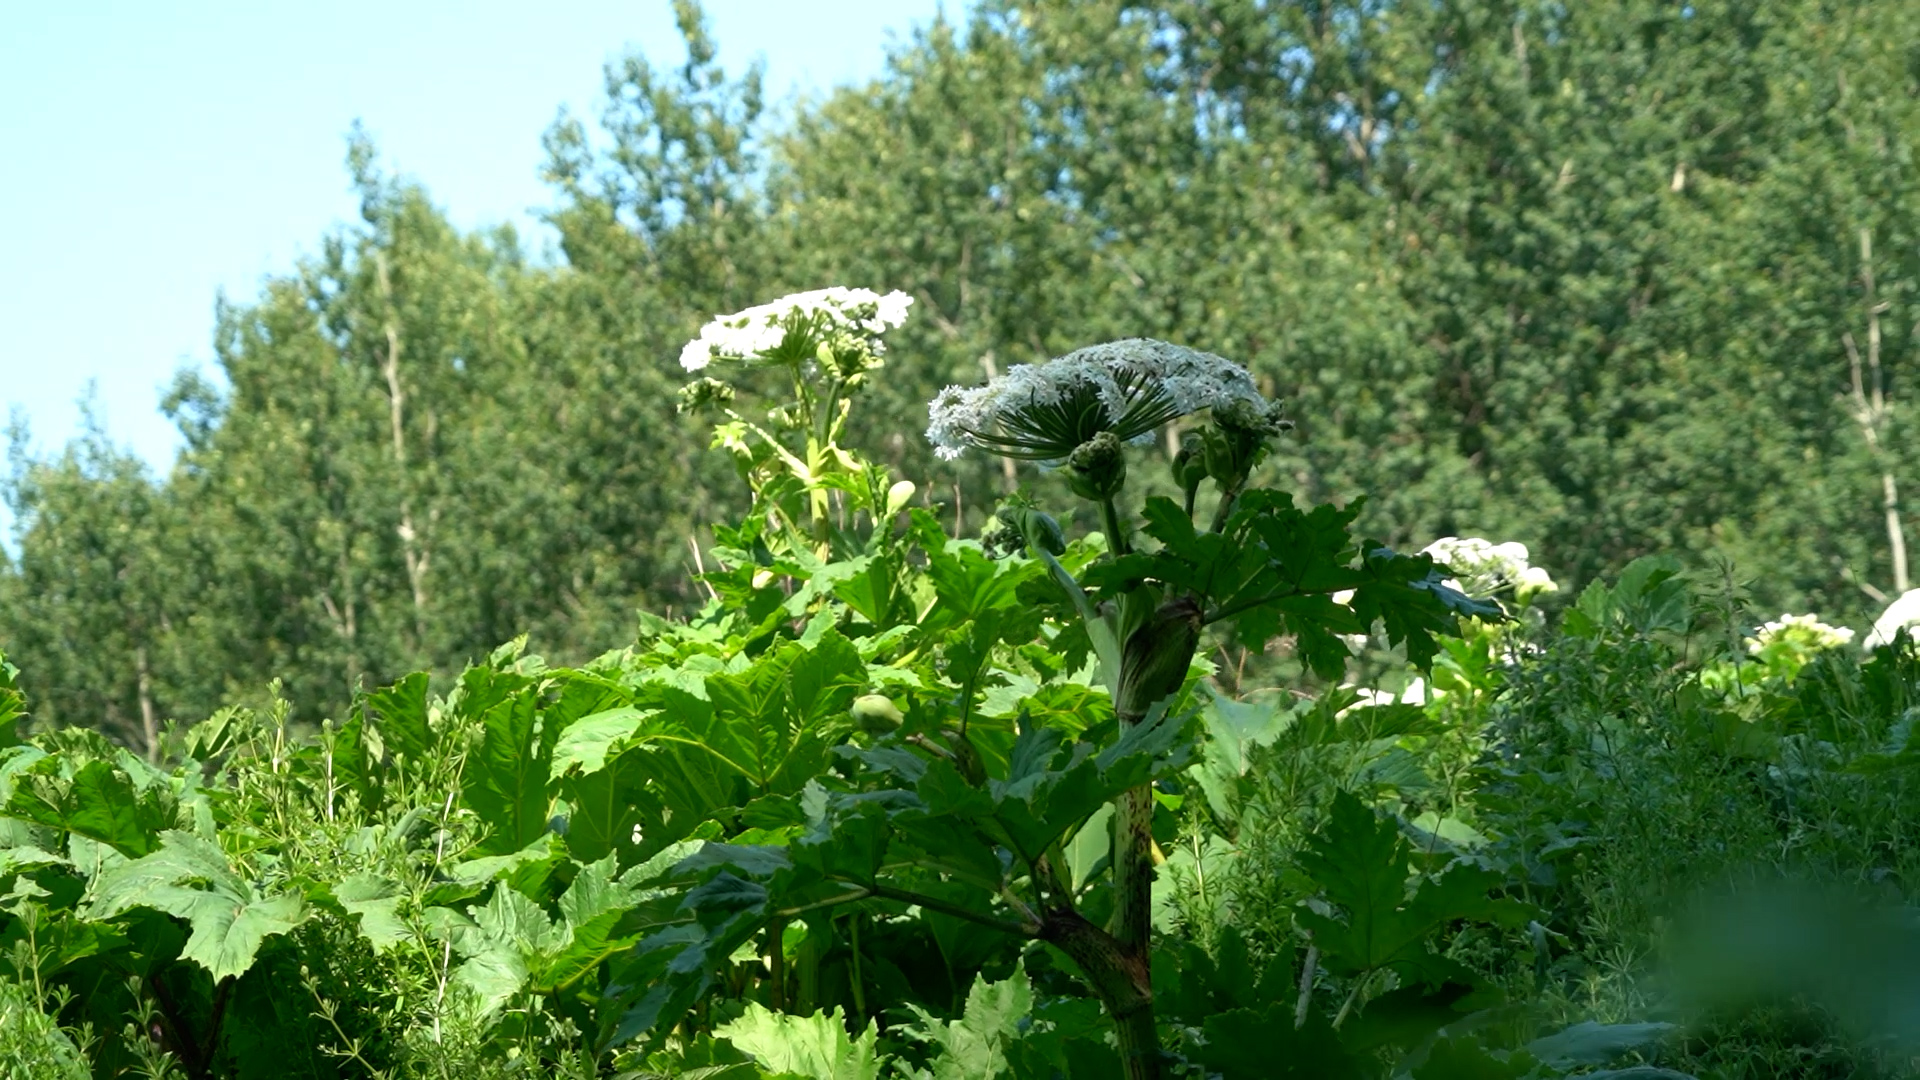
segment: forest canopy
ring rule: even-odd
[[[147,747],[168,718],[200,718],[227,701],[265,703],[274,679],[316,720],[353,693],[418,668],[449,671],[524,633],[547,655],[574,662],[630,641],[635,612],[697,608],[711,525],[739,512],[738,482],[676,403],[680,348],[712,315],[824,283],[903,291],[914,300],[848,440],[914,483],[941,519],[974,533],[1016,476],[985,456],[938,464],[920,430],[935,392],[1111,337],[1161,338],[1243,362],[1297,424],[1262,475],[1306,503],[1366,497],[1357,526],[1409,551],[1450,533],[1518,539],[1572,591],[1648,553],[1725,566],[1762,604],[1859,624],[1909,583],[1898,537],[1898,483],[1916,484],[1910,372],[1920,337],[1920,203],[1912,154],[1920,122],[1920,6],[1840,0],[1509,2],[988,0],[900,45],[880,79],[772,111],[755,72],[727,67],[693,4],[679,6],[687,58],[670,68],[633,56],[608,68],[601,116],[561,119],[547,134],[554,257],[534,256],[510,230],[461,233],[417,180],[393,175],[358,135],[347,161],[362,214],[253,297],[220,307],[214,351],[220,379],[184,371],[163,401],[186,446],[158,477],[93,425],[52,456],[34,456],[17,428],[5,492],[17,515],[16,554],[0,562],[0,639],[45,725],[84,724]]]

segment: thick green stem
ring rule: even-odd
[[[1153,1013],[1150,974],[1146,952],[1124,948],[1116,938],[1090,923],[1070,907],[1049,911],[1040,936],[1069,956],[1077,964],[1115,1024],[1125,1080],[1158,1080],[1161,1075],[1161,1055]]]
[[[1121,523],[1117,507],[1112,497],[1099,500],[1102,516],[1104,530],[1106,531],[1109,551],[1116,557],[1128,554],[1130,550],[1130,544],[1126,533]]]
[[[1151,934],[1151,888],[1154,872],[1152,858],[1151,824],[1154,805],[1150,786],[1142,786],[1124,792],[1116,802],[1113,872],[1115,903],[1110,930],[1123,948],[1145,955]]]

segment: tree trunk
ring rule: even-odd
[[[136,648],[137,693],[147,760],[158,761],[159,753],[159,737],[156,713],[152,698],[150,669],[147,648],[143,643]]]
[[[1896,477],[1880,436],[1889,419],[1890,407],[1886,399],[1881,358],[1881,330],[1878,316],[1887,309],[1887,303],[1877,301],[1872,262],[1871,232],[1863,227],[1858,234],[1862,282],[1867,307],[1868,341],[1864,366],[1859,348],[1849,330],[1840,335],[1850,362],[1854,418],[1861,429],[1870,455],[1881,471],[1883,514],[1890,547],[1895,596],[1910,590],[1908,559],[1900,512]]]
[[[388,387],[390,407],[389,412],[391,440],[400,493],[398,534],[402,543],[413,608],[416,651],[424,656],[427,645],[427,600],[426,583],[430,554],[425,540],[415,525],[409,491],[406,446],[404,435],[404,393],[399,371],[401,344],[397,320],[393,312],[392,293],[384,255],[376,252],[376,269],[382,296],[388,310],[384,328],[386,348],[382,361],[382,372]]]

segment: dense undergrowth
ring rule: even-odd
[[[787,373],[791,396],[764,427],[735,409],[757,366],[689,388],[754,494],[754,515],[717,535],[708,608],[684,622],[644,616],[636,642],[579,668],[552,668],[514,642],[442,685],[424,672],[360,696],[347,715],[303,731],[288,708],[231,709],[171,732],[156,763],[79,728],[14,733],[33,705],[0,671],[0,1060],[9,1075],[189,1077],[980,1077],[1822,1077],[1911,1075],[1920,1033],[1920,930],[1911,914],[1920,657],[1903,637],[1868,654],[1809,623],[1760,627],[1727,577],[1648,558],[1552,610],[1543,578],[1472,565],[1462,546],[1403,556],[1352,536],[1353,508],[1307,507],[1248,483],[1279,423],[1249,382],[1195,423],[1160,495],[1133,501],[1118,429],[1202,414],[1166,389],[1193,354],[1145,343],[1059,361],[1048,377],[1070,403],[1079,379],[1121,371],[1120,401],[1063,410],[1071,454],[1041,445],[1061,432],[972,403],[960,435],[1018,431],[1024,456],[1054,461],[1105,528],[1073,539],[1029,500],[1009,500],[986,541],[951,538],[910,487],[838,446],[840,424],[882,351],[825,311],[789,306],[756,369]]]

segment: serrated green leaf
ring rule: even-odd
[[[1224,1080],[1359,1080],[1372,1074],[1344,1048],[1325,1019],[1310,1013],[1307,1023],[1296,1029],[1292,1006],[1281,1001],[1259,1010],[1249,1008],[1235,1009],[1205,1019],[1203,1029],[1207,1040],[1201,1057],[1210,1071],[1218,1072]]]
[[[415,763],[426,761],[433,751],[434,737],[429,725],[427,698],[430,676],[425,672],[413,672],[394,684],[369,694],[363,700],[363,712],[388,755],[403,755]]]
[[[216,981],[246,973],[266,937],[291,931],[308,917],[303,898],[294,892],[263,896],[238,876],[219,847],[191,834],[170,830],[161,834],[161,846],[151,854],[106,870],[95,878],[87,918],[108,919],[134,907],[149,907],[188,921],[192,931],[181,955],[204,967]]]
[[[1033,993],[1023,965],[1017,965],[1008,979],[990,983],[977,974],[970,988],[961,1019],[946,1022],[909,1003],[919,1021],[907,1033],[938,1048],[925,1069],[912,1070],[908,1075],[914,1080],[999,1080],[1010,1072],[1009,1049],[1024,1037],[1023,1027],[1034,1007]]]
[[[715,1034],[754,1058],[766,1072],[804,1077],[808,1080],[878,1080],[882,1062],[877,1048],[878,1028],[872,1021],[858,1039],[850,1036],[840,1010],[800,1017],[777,1013],[750,1001],[741,1017],[715,1029]]]
[[[659,715],[658,710],[636,708],[627,706],[594,713],[574,721],[563,728],[554,746],[550,768],[553,775],[562,776],[577,770],[580,775],[590,775],[604,768],[613,749],[642,736],[651,720]]]
[[[616,929],[638,898],[641,891],[615,877],[616,859],[610,854],[598,862],[582,867],[559,902],[561,921],[555,928],[554,941],[542,950],[534,971],[534,988],[546,993],[562,989],[594,972],[602,962],[639,941],[641,933],[615,934]]]
[[[333,884],[330,891],[335,901],[354,918],[359,932],[379,952],[384,952],[410,939],[411,931],[397,913],[404,894],[397,883],[369,872],[359,872]]]
[[[12,791],[3,812],[9,816],[73,833],[108,845],[134,859],[156,850],[160,832],[176,824],[176,808],[170,791],[158,785],[138,787],[131,775],[117,764],[104,760],[86,760],[65,777],[59,774],[72,763],[59,754],[49,754],[11,774]]]
[[[22,745],[19,724],[26,714],[26,699],[17,682],[18,669],[6,661],[4,653],[0,653],[0,749]]]
[[[469,805],[488,829],[481,850],[494,855],[521,850],[547,830],[549,803],[546,790],[551,761],[546,747],[542,746],[538,695],[518,680],[481,669],[470,669],[463,682],[462,715],[469,715],[484,702],[490,703],[477,717],[481,731],[480,745],[467,761],[462,777],[462,796]]]
[[[1537,1062],[1524,1051],[1501,1052],[1491,1051],[1470,1034],[1441,1039],[1434,1044],[1423,1062],[1412,1070],[1413,1080],[1518,1080],[1531,1074]]]
[[[1521,902],[1488,895],[1503,884],[1501,876],[1476,866],[1457,863],[1440,876],[1423,879],[1410,897],[1407,891],[1410,848],[1395,823],[1379,817],[1350,793],[1337,794],[1328,824],[1310,839],[1300,866],[1324,890],[1327,901],[1343,911],[1345,921],[1310,911],[1301,912],[1298,919],[1312,931],[1325,967],[1349,975],[1393,967],[1406,979],[1436,986],[1448,981],[1473,981],[1463,968],[1434,954],[1426,942],[1445,925],[1462,919],[1515,926],[1524,923],[1532,909]]]
[[[824,634],[812,648],[793,642],[762,655],[743,673],[710,676],[705,688],[712,705],[709,715],[683,717],[691,738],[752,783],[759,792],[791,793],[824,769],[839,735],[851,726],[851,701],[866,685],[866,666],[851,642],[835,631]]]

